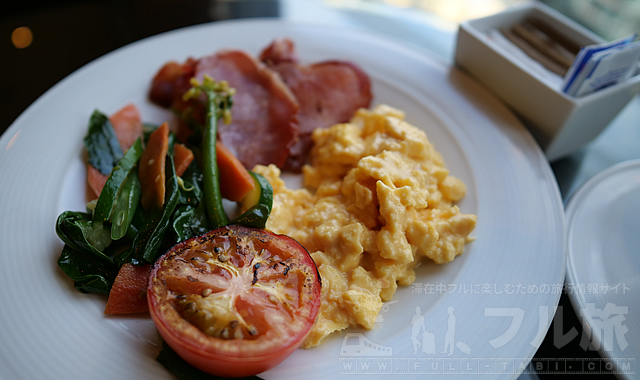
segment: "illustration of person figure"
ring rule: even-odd
[[[412,317],[411,324],[412,322],[411,339],[413,346],[414,350],[414,354],[417,354],[418,348],[422,345],[418,338],[421,332],[423,333],[426,331],[424,318],[422,314],[419,306],[417,306],[415,310],[416,314]]]
[[[453,355],[455,342],[455,330],[456,318],[453,313],[454,309],[451,305],[446,309],[449,315],[448,320],[448,327],[445,336],[444,345],[444,349],[442,353],[448,353],[449,356]]]

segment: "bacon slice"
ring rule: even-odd
[[[183,64],[172,62],[165,64],[154,77],[149,96],[153,102],[166,108],[170,108],[183,117],[191,118],[204,125],[204,110],[202,102],[183,102],[182,96],[190,87],[189,80],[194,76],[200,80],[207,74],[217,80],[225,80],[237,91],[233,98],[232,123],[227,125],[222,122],[218,123],[218,138],[248,169],[258,164],[274,164],[280,167],[284,165],[290,149],[297,139],[297,121],[296,116],[299,106],[295,97],[277,74],[261,62],[247,53],[239,50],[223,50],[197,60],[190,58]],[[183,141],[191,131],[184,131],[189,128],[188,123],[180,123],[178,134]]]
[[[189,87],[189,79],[194,76],[196,66],[198,61],[192,58],[188,58],[183,64],[173,61],[167,62],[156,74],[153,79],[150,90],[149,97],[151,101],[165,108],[173,108],[183,103],[181,99],[182,95]]]
[[[369,108],[372,98],[370,79],[363,70],[351,62],[334,60],[305,65],[300,64],[292,41],[288,39],[277,39],[262,51],[259,58],[273,70],[277,72],[296,97],[300,105],[298,116],[299,138],[295,145],[290,149],[290,155],[285,166],[288,170],[299,171],[306,160],[306,154],[311,148],[311,133],[317,128],[326,128],[335,124],[349,121],[358,108]]]
[[[289,39],[281,38],[275,40],[261,52],[259,59],[271,67],[281,63],[298,63],[299,59],[293,41]]]
[[[297,138],[297,128],[296,115],[299,107],[296,99],[289,89],[276,74],[265,65],[249,54],[239,50],[224,50],[215,54],[202,58],[196,68],[196,78],[201,79],[206,74],[218,80],[226,80],[237,91],[233,98],[232,123],[227,125],[222,122],[218,124],[218,134],[221,141],[248,169],[257,164],[274,164],[282,168],[288,155],[288,151]]]
[[[351,62],[334,60],[305,65],[300,64],[293,42],[289,39],[277,39],[263,50],[259,60],[240,50],[224,50],[197,60],[190,57],[185,63],[168,62],[155,76],[151,86],[150,99],[161,106],[172,109],[184,119],[193,119],[204,124],[204,111],[202,102],[182,102],[182,94],[190,88],[189,79],[195,76],[201,80],[206,73],[217,80],[225,80],[237,90],[232,110],[233,122],[229,125],[219,123],[219,139],[248,169],[257,164],[274,164],[286,170],[299,171],[307,159],[307,154],[311,147],[311,133],[317,128],[326,128],[337,123],[348,122],[357,109],[369,107],[372,99],[371,84],[368,76],[361,68]],[[192,131],[185,121],[179,123],[178,134],[182,142]]]

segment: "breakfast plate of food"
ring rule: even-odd
[[[563,205],[552,171],[532,137],[507,108],[465,74],[415,47],[369,32],[269,20],[219,22],[172,31],[125,46],[81,68],[45,93],[12,124],[1,138],[0,253],[7,264],[1,269],[0,298],[9,306],[2,309],[0,372],[10,378],[195,378],[199,376],[258,376],[262,378],[316,378],[384,375],[513,378],[524,371],[545,336],[563,288],[565,266]]]

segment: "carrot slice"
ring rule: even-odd
[[[143,135],[143,129],[140,114],[136,106],[132,103],[126,105],[118,111],[109,117],[109,118],[121,147],[125,151],[131,147],[137,138]],[[100,194],[109,175],[103,174],[88,163],[87,168],[87,182],[91,190],[95,193],[97,198]]]
[[[194,158],[194,154],[190,149],[183,145],[179,143],[174,143],[174,161],[176,173],[177,176],[182,176],[186,170],[189,165],[190,165]]]
[[[95,193],[96,197],[100,197],[99,196],[109,176],[103,174],[97,169],[90,164],[87,164],[87,182],[91,190]]]
[[[139,161],[138,173],[141,187],[141,200],[143,207],[147,210],[157,207],[161,208],[164,204],[165,186],[165,165],[169,142],[169,126],[166,121],[150,135],[147,145]]]
[[[132,103],[126,105],[117,112],[109,117],[109,119],[114,129],[117,138],[124,152],[130,147],[131,147],[138,137],[143,136],[143,129],[140,114],[136,106]]]
[[[238,202],[244,198],[255,186],[253,178],[239,160],[218,140],[216,143],[216,154],[220,177],[220,189],[223,197],[234,202]]]
[[[151,265],[136,266],[132,264],[126,263],[120,268],[110,292],[104,313],[107,314],[128,314],[146,312],[148,311],[148,307],[146,294],[146,290],[151,268]]]

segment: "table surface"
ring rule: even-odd
[[[457,26],[433,15],[387,6],[382,3],[368,3],[366,7],[355,7],[356,2],[332,2],[285,0],[208,1],[204,0],[152,2],[148,0],[124,1],[93,1],[80,2],[69,1],[56,3],[45,2],[39,7],[26,10],[15,4],[0,16],[0,35],[7,36],[17,27],[28,26],[32,29],[34,37],[33,45],[25,49],[17,49],[4,37],[0,43],[0,50],[2,73],[0,99],[0,133],[4,132],[23,110],[54,84],[83,65],[121,46],[152,35],[186,26],[219,20],[252,17],[276,17],[303,22],[323,23],[339,26],[354,26],[384,33],[425,49],[428,54],[449,64],[453,64]],[[635,97],[599,136],[587,146],[567,157],[552,163],[551,167],[554,172],[564,201],[587,180],[596,174],[622,161],[640,158],[640,97]],[[552,358],[569,359],[577,358],[598,359],[598,352],[580,348],[579,336],[562,346],[553,335],[565,333],[574,328],[580,333],[582,329],[580,320],[574,311],[567,295],[562,294],[556,318],[533,361]],[[547,378],[554,375],[540,374],[522,375],[521,378]],[[155,11],[147,12],[152,4]]]

